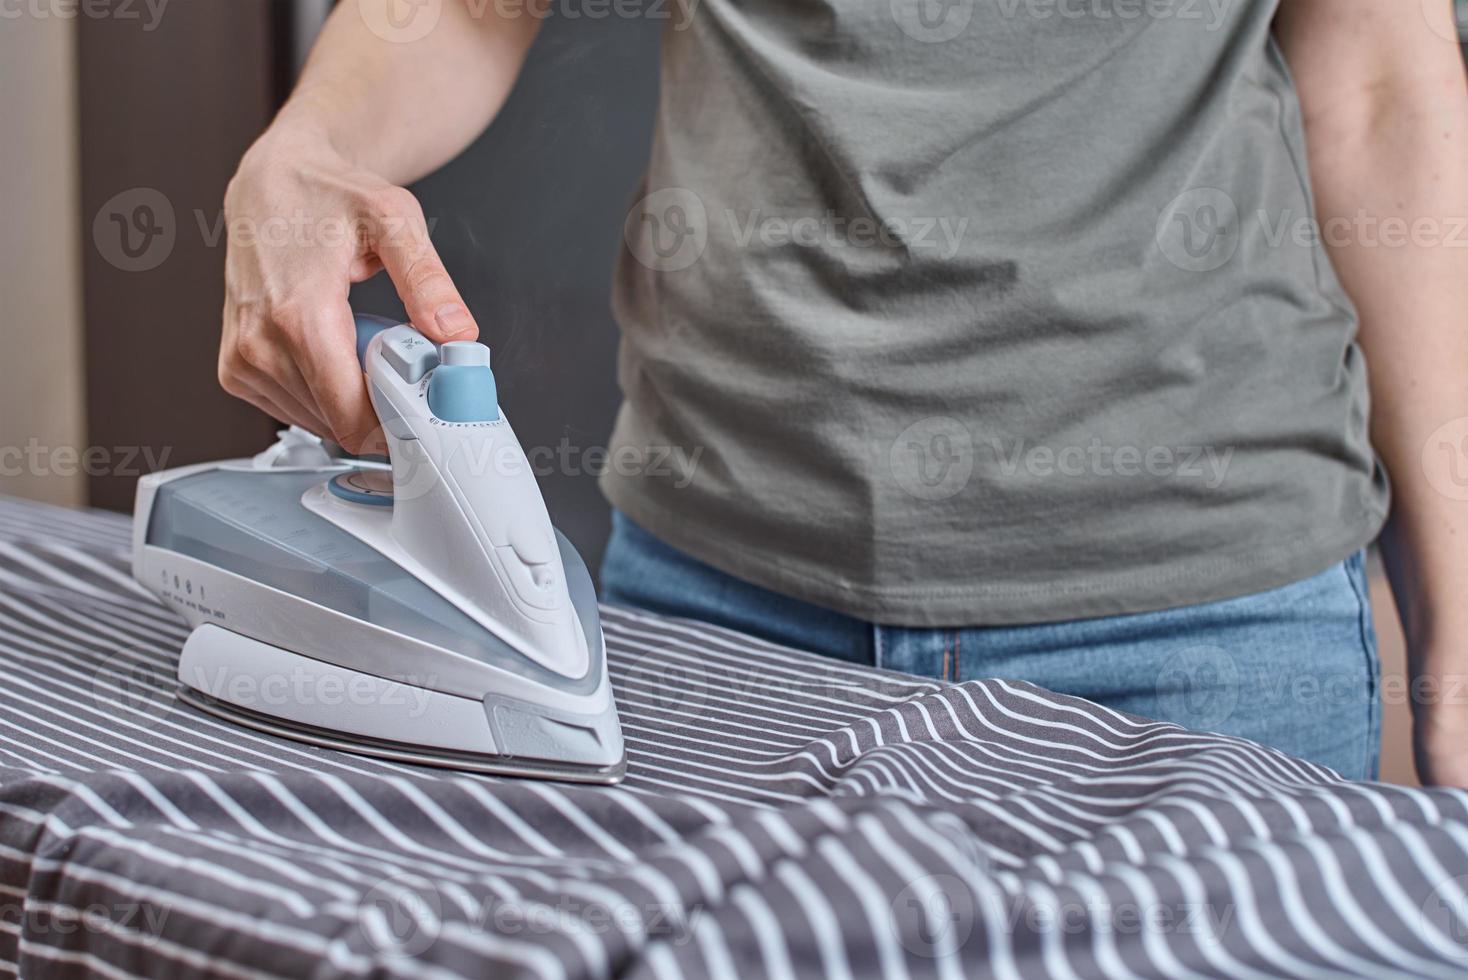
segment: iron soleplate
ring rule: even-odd
[[[432,766],[484,774],[614,786],[624,778],[626,770],[626,754],[613,766],[596,767],[502,755],[494,755],[427,748],[399,742],[346,736],[341,733],[302,724],[223,702],[181,683],[176,691],[181,701],[207,713],[265,733],[335,750],[397,762]]]

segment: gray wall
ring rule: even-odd
[[[650,146],[657,85],[657,46],[661,20],[608,18],[603,20],[550,19],[541,32],[516,91],[490,130],[456,161],[414,187],[434,228],[433,239],[481,327],[483,341],[491,345],[501,401],[527,451],[568,442],[576,450],[605,446],[619,399],[615,379],[616,330],[609,307],[611,273],[625,218]],[[574,541],[593,570],[598,566],[608,526],[608,508],[584,466],[558,467],[540,479],[553,520]],[[361,311],[403,312],[389,281],[380,276],[354,289],[353,303]]]

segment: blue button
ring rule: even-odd
[[[354,471],[336,476],[328,482],[328,490],[337,497],[359,504],[391,507],[393,502],[390,477],[373,471]]]
[[[439,349],[441,362],[430,377],[427,396],[429,408],[438,419],[450,422],[490,422],[498,419],[497,386],[489,364],[489,349],[483,345],[475,342],[448,342]]]

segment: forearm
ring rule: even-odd
[[[356,352],[356,328],[348,300],[350,286],[386,270],[412,323],[435,343],[474,339],[478,325],[434,247],[427,218],[415,196],[403,186],[453,159],[489,123],[507,97],[540,22],[525,3],[503,7],[472,0],[435,0],[430,4],[371,5],[351,0],[338,5],[315,48],[297,89],[265,134],[249,149],[224,194],[229,227],[262,229],[283,218],[291,222],[291,235],[229,235],[218,377],[225,390],[254,404],[273,417],[336,439],[354,452],[381,451],[379,422],[370,404]],[[406,25],[385,18],[407,12]]]
[[[1330,246],[1332,260],[1361,317],[1360,336],[1371,380],[1373,442],[1393,479],[1394,503],[1391,522],[1383,543],[1401,613],[1414,651],[1440,650],[1439,636],[1465,634],[1468,622],[1443,621],[1468,612],[1468,504],[1438,489],[1450,475],[1448,453],[1462,453],[1460,446],[1432,446],[1439,429],[1454,419],[1468,419],[1468,226],[1468,130],[1463,109],[1468,101],[1461,93],[1454,106],[1430,112],[1383,105],[1356,129],[1340,125],[1310,147],[1320,220],[1351,221],[1351,232]]]
[[[383,25],[369,25],[356,1],[337,5],[311,54],[299,84],[262,142],[269,144],[323,142],[347,160],[396,184],[407,184],[440,167],[464,149],[489,124],[510,93],[541,20],[525,5],[511,6],[508,17],[497,14],[498,4],[471,4],[464,0],[444,0],[437,24],[423,37],[410,41],[385,38]]]
[[[1453,484],[1468,448],[1457,443],[1468,431],[1458,431],[1450,445],[1442,427],[1468,417],[1468,89],[1457,49],[1442,42],[1408,63],[1356,64],[1356,85],[1342,89],[1337,75],[1305,69],[1300,79],[1316,205],[1335,269],[1361,315],[1360,335],[1371,381],[1373,442],[1393,481],[1393,512],[1382,545],[1418,674],[1468,673],[1468,555],[1468,499],[1468,487]]]

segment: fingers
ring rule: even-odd
[[[329,425],[312,406],[303,403],[288,391],[268,376],[260,375],[246,381],[247,385],[263,398],[279,408],[279,413],[270,413],[275,417],[325,438],[330,438],[332,434]]]
[[[276,312],[276,320],[317,410],[329,427],[332,437],[350,452],[382,451],[383,444],[376,415],[369,401],[360,365],[357,358],[354,319],[346,298],[339,290],[305,290],[308,295],[337,295],[310,305],[284,308]]]
[[[265,371],[246,360],[237,345],[221,356],[220,371],[220,385],[230,394],[248,401],[277,420],[301,427],[320,436],[331,436],[331,429],[316,409],[314,399],[309,397],[302,399],[279,384]]]
[[[328,188],[339,196],[329,198],[361,222],[362,237],[340,250],[244,251],[232,247],[227,262],[227,294],[219,368],[220,382],[227,391],[251,402],[274,417],[335,440],[351,452],[387,452],[356,354],[356,333],[346,287],[385,269],[392,279],[414,325],[433,342],[476,339],[479,330],[431,242],[421,207],[412,193],[400,187],[349,185]]]
[[[254,329],[242,329],[235,332],[230,369],[248,387],[295,416],[309,418],[314,424],[306,427],[318,435],[331,436],[332,432],[308,385],[296,364],[279,331],[256,325]]]
[[[354,320],[341,289],[303,289],[305,296],[338,295],[323,302],[290,304],[275,308],[267,322],[259,313],[243,315],[232,304],[227,307],[225,333],[219,361],[219,381],[226,391],[251,402],[272,416],[333,439],[352,452],[385,452],[385,447],[367,393],[356,354]]]
[[[229,393],[248,402],[277,421],[300,427],[321,437],[330,433],[324,421],[303,410],[289,398],[281,399],[277,397],[281,393],[279,389],[273,391],[270,381],[262,376],[234,378],[227,388]]]
[[[472,340],[478,337],[478,327],[431,242],[421,208],[413,195],[403,188],[392,187],[383,190],[376,208],[376,239],[370,244],[393,281],[414,326],[433,341],[441,343],[452,340]]]

